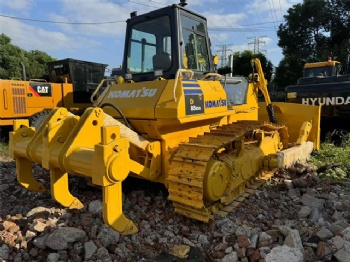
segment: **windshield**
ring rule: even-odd
[[[191,69],[201,71],[209,71],[209,60],[207,43],[206,38],[206,34],[205,21],[197,21],[190,17],[186,16],[182,13],[181,18],[182,33],[183,43],[183,50],[182,61],[183,67],[187,69]]]
[[[325,66],[323,67],[305,68],[304,71],[304,77],[322,76],[332,76],[333,74],[333,67]]]
[[[163,16],[154,19],[136,24],[132,26],[128,47],[127,67],[129,72],[133,74],[152,72],[157,69],[162,69],[165,71],[170,69],[172,63],[171,54],[171,33],[170,20],[168,16]]]

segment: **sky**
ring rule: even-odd
[[[179,2],[179,0],[170,1],[166,0],[0,0],[0,33],[4,33],[11,38],[11,43],[20,47],[25,50],[40,50],[57,59],[71,58],[99,63],[108,64],[106,75],[109,75],[112,68],[120,67],[122,63],[125,37],[126,21],[130,16],[131,12],[136,11],[141,14]],[[222,58],[237,51],[251,50],[261,51],[276,67],[283,56],[278,44],[277,32],[279,24],[283,23],[288,9],[294,5],[302,2],[302,0],[187,0],[187,8],[203,15],[207,18],[209,35],[211,40],[211,50],[213,54],[217,54]],[[221,59],[218,66],[224,65],[225,60]]]

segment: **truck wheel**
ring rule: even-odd
[[[36,130],[38,130],[49,114],[50,112],[46,110],[36,113],[29,118],[29,124],[31,127],[35,127]]]
[[[9,132],[14,130],[12,126],[0,126],[0,143],[8,143],[9,141]]]

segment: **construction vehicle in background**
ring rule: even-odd
[[[217,215],[225,216],[269,177],[277,167],[283,168],[308,158],[311,152],[319,147],[319,129],[320,107],[287,103],[271,104],[267,98],[266,106],[258,104],[258,92],[260,88],[267,97],[266,81],[259,60],[253,60],[254,71],[249,79],[244,77],[232,77],[220,82],[221,75],[214,71],[214,61],[210,49],[206,18],[185,8],[183,1],[179,5],[175,4],[141,15],[133,13],[127,23],[124,57],[121,76],[117,79],[117,83],[107,87],[94,102],[95,106],[87,109],[81,117],[69,114],[66,108],[60,107],[53,110],[38,130],[29,127],[28,121],[14,120],[14,130],[10,135],[10,154],[16,161],[18,182],[30,190],[41,192],[45,191],[44,186],[33,178],[31,167],[33,161],[50,171],[52,197],[66,208],[82,208],[83,204],[68,191],[68,174],[87,178],[103,190],[103,216],[105,223],[123,234],[137,233],[137,226],[124,215],[122,208],[122,182],[129,176],[164,184],[169,193],[168,199],[172,202],[176,213],[208,223]],[[271,122],[266,107],[269,107],[277,121],[277,125]]]
[[[340,62],[333,60],[329,56],[328,61],[323,62],[307,63],[305,64],[303,72],[303,77],[298,79],[297,84],[289,86],[285,89],[287,102],[304,104],[309,105],[321,105],[321,122],[322,138],[325,139],[327,132],[336,133],[342,130],[350,131],[350,126],[349,122],[350,118],[350,53],[348,56],[348,64],[345,69]]]
[[[30,125],[38,127],[54,107],[65,107],[71,112],[75,113],[88,107],[91,106],[90,96],[104,77],[106,64],[102,64],[69,58],[47,63],[50,75],[49,74],[50,82],[43,79],[34,79],[26,80],[25,67],[22,68],[23,80],[0,80],[0,90],[2,98],[0,101],[0,125],[2,129],[12,128],[14,119],[30,119]]]

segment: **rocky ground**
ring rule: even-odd
[[[101,190],[82,186],[78,178],[71,178],[71,191],[86,207],[80,210],[69,210],[56,203],[51,197],[49,191],[43,194],[30,192],[17,184],[15,176],[15,165],[12,160],[3,158],[0,164],[0,261],[166,261],[197,261],[256,262],[289,261],[293,262],[304,261],[350,261],[350,186],[323,182],[317,178],[317,172],[310,166],[299,166],[289,170],[279,170],[275,176],[248,198],[233,212],[226,218],[219,218],[214,222],[207,224],[192,220],[174,213],[172,205],[167,199],[167,192],[163,186],[133,179],[126,181],[123,186],[124,212],[128,218],[132,219],[139,228],[139,233],[129,236],[122,236],[104,224],[101,215]],[[49,174],[38,166],[34,166],[35,177],[49,189]]]

